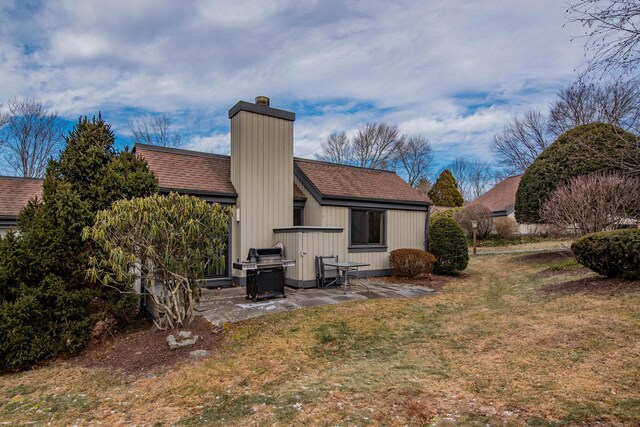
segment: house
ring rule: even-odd
[[[158,178],[160,191],[194,195],[210,202],[232,206],[226,267],[208,272],[208,286],[232,284],[243,285],[247,282],[244,272],[229,269],[230,261],[242,261],[251,247],[269,247],[280,240],[284,244],[286,257],[296,261],[296,266],[287,268],[285,281],[290,287],[315,287],[315,255],[338,255],[340,260],[358,261],[370,264],[360,275],[365,277],[389,274],[389,251],[400,248],[425,248],[428,242],[428,215],[431,202],[393,172],[294,158],[293,154],[295,113],[270,107],[267,97],[257,97],[255,103],[240,101],[228,111],[231,124],[231,155],[227,156],[139,144],[134,147],[135,153],[145,159]]]
[[[0,237],[5,235],[8,231],[16,228],[17,224],[17,218],[20,212],[27,204],[29,200],[42,197],[42,188],[43,180],[41,179],[14,177],[0,177]]]
[[[493,213],[493,217],[508,217],[515,220],[515,207],[516,195],[522,176],[521,174],[508,177],[501,181],[488,191],[476,199],[473,203],[478,203],[487,206]],[[543,224],[519,224],[519,230],[520,234],[541,234],[547,232],[547,227]]]

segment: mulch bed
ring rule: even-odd
[[[566,294],[564,295],[583,293],[605,295],[613,295],[619,293],[640,292],[640,281],[633,281],[616,278],[609,278],[598,276],[548,285],[540,289],[540,292],[547,294]]]
[[[113,337],[104,338],[90,346],[87,350],[69,361],[84,367],[101,368],[120,371],[129,376],[139,377],[165,371],[169,367],[188,359],[190,350],[207,350],[213,353],[221,343],[223,335],[220,329],[215,327],[205,319],[199,316],[185,327],[169,331],[157,330],[150,321],[144,322],[136,327],[125,332],[117,334]],[[182,330],[190,331],[199,337],[198,341],[192,346],[170,350],[166,341],[166,337],[171,334],[176,334]]]
[[[561,270],[553,269],[547,269],[537,272],[536,274],[538,277],[545,278],[564,275],[568,276],[575,275],[581,275],[589,273],[593,273],[593,271],[586,267],[580,268],[570,268]]]

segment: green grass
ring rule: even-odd
[[[541,288],[573,279],[570,275],[540,276],[538,272],[552,268],[560,270],[578,267],[562,256],[529,260],[521,255],[490,255],[473,258],[464,278],[453,279],[441,292],[429,297],[410,299],[383,299],[306,309],[257,318],[227,329],[225,344],[208,360],[193,362],[165,372],[159,378],[131,380],[111,373],[57,363],[28,372],[0,377],[0,422],[64,425],[99,421],[104,424],[209,425],[346,425],[512,425],[557,426],[571,424],[594,424],[637,425],[640,421],[640,351],[636,344],[640,336],[640,291],[610,294],[550,294]]]
[[[577,270],[585,267],[574,258],[571,258],[564,259],[552,262],[549,266],[549,270],[556,271],[566,271]]]

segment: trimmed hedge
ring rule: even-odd
[[[419,249],[403,248],[401,249],[397,249],[390,252],[389,262],[394,271],[394,275],[403,277],[414,278],[420,274],[432,272],[436,257],[430,253]]]
[[[622,230],[594,233],[584,236],[572,244],[572,249],[579,263],[586,266],[600,274],[609,277],[619,277],[631,280],[640,279],[640,230],[635,229],[631,230]]]
[[[527,169],[521,179],[516,195],[515,209],[516,219],[519,223],[537,223],[541,221],[539,213],[540,209],[558,187],[568,183],[572,178],[598,171],[617,172],[617,168],[610,165],[608,159],[625,150],[627,142],[637,140],[638,136],[631,134],[612,124],[594,123],[575,127],[559,136],[556,141],[541,153],[538,157]],[[640,149],[637,154],[640,161]]]
[[[433,271],[438,274],[454,274],[463,270],[466,268],[469,260],[467,239],[464,232],[458,223],[452,218],[445,216],[439,216],[432,219],[429,229],[430,251],[436,258]]]

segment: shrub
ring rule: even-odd
[[[98,212],[93,227],[86,227],[83,232],[83,239],[94,241],[102,247],[104,254],[90,260],[89,276],[93,281],[130,290],[136,278],[143,281],[149,289],[159,285],[162,292],[151,292],[150,296],[159,312],[160,327],[176,327],[193,320],[195,307],[199,297],[198,283],[205,277],[205,258],[217,265],[225,261],[218,255],[225,247],[228,234],[228,222],[232,211],[217,204],[210,205],[205,201],[189,195],[179,195],[173,192],[166,196],[157,194],[144,198],[116,201],[110,209]],[[138,259],[147,261],[138,264]]]
[[[507,239],[514,237],[519,231],[519,226],[517,222],[513,218],[507,217],[499,217],[494,220],[495,231],[497,235],[502,238]]]
[[[61,353],[75,354],[89,341],[91,334],[92,319],[87,316],[87,306],[91,304],[92,297],[90,291],[70,291],[62,279],[55,276],[47,276],[37,285],[23,285],[14,290],[15,298],[0,305],[0,371],[9,371],[27,367],[41,360],[55,356]]]
[[[486,239],[491,233],[493,226],[493,213],[487,206],[479,203],[473,203],[464,207],[453,215],[454,218],[467,234],[469,236],[473,235],[472,221],[477,221],[477,227],[476,234],[478,239]]]
[[[640,216],[640,180],[633,177],[603,172],[596,172],[591,174],[573,178],[567,185],[558,187],[541,208],[540,215],[544,222],[565,230],[570,229],[576,234],[580,235],[612,229],[622,220]]]
[[[433,271],[438,274],[454,274],[465,269],[469,258],[467,241],[464,232],[457,222],[453,219],[445,216],[441,216],[432,220],[429,228],[430,248],[431,253],[436,257],[436,261],[434,265]]]
[[[390,264],[394,271],[395,275],[403,277],[414,278],[423,273],[431,273],[433,270],[433,266],[436,259],[431,253],[418,249],[399,249],[391,251],[389,259]]]
[[[598,123],[594,123],[577,127],[561,135],[557,140],[541,153],[538,157],[527,169],[523,175],[517,191],[515,208],[517,221],[521,223],[536,223],[541,221],[539,210],[557,188],[568,183],[572,178],[598,171],[618,172],[619,168],[613,166],[609,159],[626,156],[635,156],[635,160],[640,160],[640,149],[633,153],[628,150],[628,141],[636,141],[637,137],[613,125]]]
[[[83,227],[92,224],[97,210],[109,208],[113,202],[122,198],[147,195],[157,191],[157,180],[144,161],[127,151],[118,153],[114,148],[115,138],[108,125],[100,118],[91,120],[81,118],[66,138],[66,144],[58,159],[49,161],[43,186],[43,201],[30,201],[18,218],[19,233],[0,239],[0,360],[0,370],[21,368],[64,352],[68,353],[78,351],[87,341],[94,322],[102,317],[115,316],[123,320],[136,309],[135,299],[113,287],[99,286],[86,280],[90,259],[100,255],[101,250],[92,243],[80,239]]]
[[[578,262],[586,266],[600,274],[609,277],[620,277],[628,279],[640,279],[640,230],[635,229],[631,230],[621,230],[595,233],[584,236],[573,243],[572,248]]]
[[[453,219],[455,214],[463,209],[463,207],[453,207],[446,210],[435,213],[431,215],[431,220],[442,216],[451,218]]]

